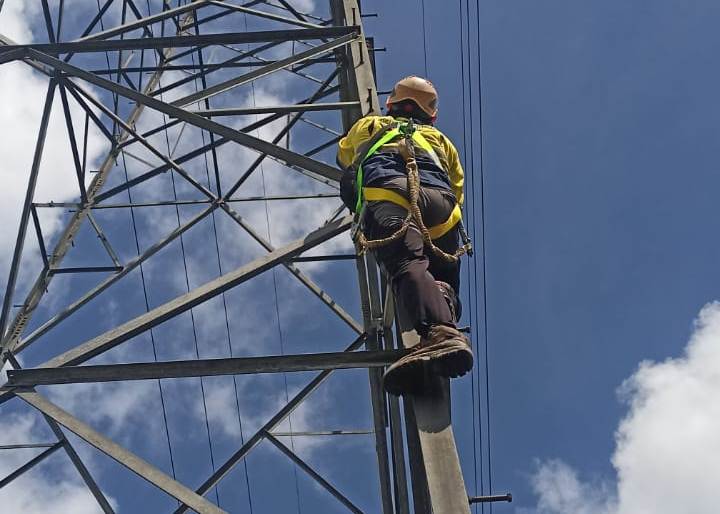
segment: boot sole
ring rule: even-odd
[[[468,346],[462,343],[450,342],[423,349],[402,358],[388,368],[384,375],[384,387],[388,393],[398,396],[402,394],[421,392],[424,381],[425,368],[427,364],[431,374],[449,378],[454,378],[462,376],[472,369],[474,360],[472,352]]]
[[[474,361],[473,355],[470,349],[468,347],[442,350],[432,356],[430,360],[431,370],[437,375],[449,378],[455,378],[460,377],[466,374],[472,369]]]
[[[454,340],[449,340],[418,350],[418,352],[407,357],[408,358],[421,358],[429,363],[431,372],[443,377],[454,378],[462,376],[472,369],[474,361],[473,355],[471,350],[467,343]]]
[[[421,359],[409,359],[403,363],[401,359],[388,368],[383,377],[383,384],[386,391],[390,394],[397,396],[404,394],[410,394],[420,392],[423,382],[424,369],[425,360]]]

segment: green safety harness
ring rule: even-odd
[[[456,205],[447,221],[439,226],[429,228],[425,227],[417,202],[420,188],[419,173],[415,157],[414,145],[416,144],[428,154],[439,168],[444,169],[438,155],[423,135],[417,130],[413,120],[385,126],[369,143],[369,149],[353,164],[357,170],[355,183],[357,194],[355,209],[356,214],[352,234],[359,253],[388,244],[400,238],[407,230],[412,220],[419,227],[425,242],[435,254],[450,262],[455,262],[464,253],[472,254],[472,245],[462,225],[460,206]],[[400,137],[404,138],[397,144],[404,145],[405,152],[401,151],[406,162],[406,170],[408,178],[408,187],[409,201],[395,192],[381,188],[367,188],[368,195],[365,195],[363,163],[381,148],[381,147]],[[408,210],[408,214],[400,229],[390,236],[379,240],[367,240],[361,230],[362,220],[367,200],[381,200],[390,201],[402,206]],[[463,246],[454,254],[448,254],[433,244],[432,239],[441,236],[457,224],[463,241]]]

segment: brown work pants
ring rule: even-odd
[[[459,296],[460,262],[450,263],[437,256],[425,245],[417,225],[413,221],[402,238],[374,250],[377,260],[390,276],[398,305],[404,315],[421,336],[425,336],[429,327],[439,324],[454,326],[450,308],[435,282],[436,280],[448,282]],[[389,236],[402,226],[408,212],[404,208],[388,201],[372,201],[367,204],[364,219],[364,231],[368,239],[379,239]],[[420,193],[419,204],[424,224],[429,227],[442,223],[449,217],[456,203],[454,194],[437,188],[422,187]],[[435,245],[449,253],[455,252],[459,246],[459,231],[455,228],[435,241]],[[381,184],[371,186],[391,189],[407,197],[405,179],[397,179]]]

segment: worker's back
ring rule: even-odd
[[[463,173],[456,148],[444,134],[432,125],[424,124],[415,124],[415,128],[430,145],[436,154],[439,162],[437,164],[431,156],[419,149],[417,155],[421,183],[426,186],[448,189],[454,193],[460,205],[463,201]],[[367,151],[367,146],[374,136],[388,126],[409,121],[405,118],[389,116],[373,116],[365,116],[356,122],[345,137],[339,141],[338,161],[344,168],[348,168],[360,154]],[[369,185],[380,181],[405,175],[405,164],[397,149],[397,142],[390,142],[365,160],[363,164],[364,184]]]

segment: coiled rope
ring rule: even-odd
[[[407,133],[398,143],[398,149],[406,164],[407,183],[409,206],[408,213],[399,229],[389,236],[383,238],[368,240],[360,227],[356,232],[354,239],[358,255],[363,255],[367,250],[371,250],[388,245],[398,240],[405,235],[412,222],[415,223],[422,236],[424,242],[436,256],[450,263],[456,263],[463,254],[472,252],[472,246],[461,224],[459,226],[464,244],[451,254],[446,252],[435,245],[425,224],[418,203],[421,188],[417,163],[415,157],[415,151],[411,134]]]

